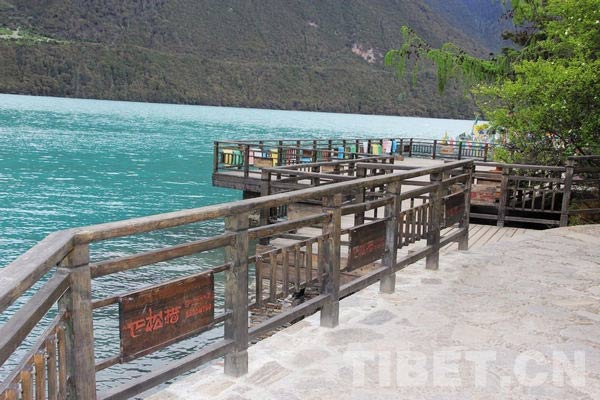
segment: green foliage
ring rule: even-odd
[[[435,50],[411,35],[400,49],[388,52],[390,64],[396,66],[399,73],[405,73],[407,60],[425,56],[434,61],[438,69],[438,86],[442,91],[450,78],[459,77],[472,85],[477,104],[491,122],[493,127],[507,129],[509,133],[510,145],[506,150],[497,152],[496,156],[500,161],[559,164],[568,156],[578,154],[600,154],[600,0],[513,0],[511,14],[517,25],[515,34],[507,36],[524,45],[519,48],[506,49],[502,55],[489,59],[482,59],[470,56],[456,46],[449,44]]]
[[[137,1],[105,0],[99,2],[58,0],[48,1],[20,0],[18,7],[0,13],[0,24],[14,30],[18,27],[62,42],[45,42],[0,40],[0,92],[199,104],[447,117],[472,117],[475,103],[465,101],[463,93],[451,85],[447,86],[444,96],[436,96],[435,69],[426,67],[416,73],[423,84],[418,89],[410,87],[409,81],[393,81],[393,72],[383,67],[382,56],[386,49],[402,44],[396,30],[408,21],[431,42],[439,43],[448,38],[471,50],[486,48],[477,35],[466,35],[438,9],[426,7],[420,2],[376,0],[295,1],[281,5],[281,0],[168,0]],[[353,52],[354,45],[373,52],[375,62],[369,62]],[[398,99],[399,91],[406,94]]]

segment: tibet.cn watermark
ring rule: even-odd
[[[423,386],[458,387],[468,386],[487,387],[490,383],[490,376],[499,379],[500,385],[518,385],[529,387],[545,385],[581,387],[585,386],[586,360],[584,351],[554,351],[550,354],[532,350],[516,354],[508,360],[504,357],[500,358],[497,351],[438,351],[430,354],[414,351],[370,351],[357,350],[345,352],[344,359],[352,364],[352,382],[354,387],[363,387],[377,385],[381,387]]]

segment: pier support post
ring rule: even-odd
[[[270,187],[271,173],[265,170],[261,170],[261,190],[260,197],[267,196],[270,194]],[[271,212],[271,208],[260,208],[260,226],[265,226],[269,224],[269,219]],[[269,238],[260,238],[259,243],[263,245],[269,245]]]
[[[213,173],[217,173],[218,172],[219,158],[219,143],[218,141],[214,141],[213,154]]]
[[[427,237],[427,246],[433,246],[433,252],[426,256],[426,269],[435,270],[439,269],[439,258],[440,236],[441,223],[442,205],[442,174],[438,172],[430,174],[430,181],[432,184],[436,184],[436,188],[430,193],[431,215],[430,228]]]
[[[66,323],[65,336],[67,356],[67,373],[69,377],[68,381],[67,394],[67,399],[96,399],[96,378],[94,350],[91,285],[91,276],[89,264],[89,244],[76,245],[59,266],[69,270],[69,289],[59,302],[59,308],[70,315]]]
[[[463,172],[469,175],[465,183],[464,191],[465,195],[465,211],[463,217],[459,223],[459,228],[465,229],[465,233],[463,237],[459,240],[458,245],[458,250],[468,250],[469,246],[470,213],[471,195],[471,191],[473,175],[473,171],[475,167],[473,163],[470,163],[463,168]]]
[[[574,169],[574,159],[568,159],[566,163],[566,170],[563,191],[563,196],[561,208],[560,227],[564,227],[568,226],[568,211],[570,203],[571,195],[571,191]]]
[[[355,197],[355,203],[357,204],[365,202],[365,187],[357,189]],[[354,226],[356,226],[364,224],[365,216],[365,212],[363,211],[355,214],[354,222]],[[357,179],[364,178],[367,174],[367,170],[363,167],[358,167],[356,170],[356,175]]]
[[[385,251],[382,261],[386,269],[385,273],[382,275],[380,283],[380,292],[389,294],[394,293],[396,276],[394,271],[397,257],[398,241],[398,232],[399,226],[398,222],[401,209],[402,202],[400,198],[401,186],[400,182],[396,181],[387,185],[387,194],[393,197],[393,202],[385,205],[384,215],[387,220],[386,224]]]
[[[318,268],[324,272],[321,289],[321,293],[329,296],[328,300],[324,304],[321,311],[320,326],[325,327],[332,328],[337,326],[339,322],[339,297],[340,275],[340,255],[341,233],[341,214],[342,194],[338,193],[323,198],[323,208],[330,216],[329,222],[323,226],[323,234],[328,236],[323,247],[323,256],[322,258],[324,265]]]
[[[224,366],[225,374],[236,377],[246,374],[248,370],[248,356],[247,352],[248,344],[248,241],[249,213],[242,213],[225,218],[225,230],[235,234],[234,244],[225,248],[225,261],[232,264],[226,273],[225,288],[225,310],[233,314],[225,321],[224,334],[225,338],[235,342],[233,351],[225,355]]]
[[[508,187],[509,175],[511,170],[507,167],[503,167],[502,172],[500,194],[498,210],[497,225],[499,227],[504,227],[505,220],[506,214],[506,209],[509,195],[508,191]]]

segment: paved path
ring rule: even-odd
[[[600,399],[600,225],[528,232],[513,238],[465,252],[451,252],[441,256],[440,271],[426,271],[422,261],[397,273],[397,291],[390,295],[379,294],[377,284],[341,301],[340,324],[336,329],[319,328],[319,314],[310,317],[251,347],[249,351],[250,370],[248,375],[236,380],[223,375],[222,364],[215,363],[148,398],[154,400],[193,399],[337,399],[580,399]]]

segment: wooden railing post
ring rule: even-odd
[[[284,157],[283,153],[284,149],[283,145],[283,141],[279,140],[281,141],[278,141],[278,149],[277,162],[277,166],[280,166],[284,165]]]
[[[402,157],[404,152],[404,147],[403,138],[401,138],[400,140],[399,147],[400,145],[399,149],[400,147],[400,152],[399,152]],[[398,148],[396,152],[398,153]]]
[[[365,187],[360,187],[362,188],[357,189],[355,201],[356,204],[363,203],[365,200]],[[355,213],[354,226],[356,226],[364,224],[365,216],[365,211],[361,212]],[[363,167],[357,167],[356,174],[357,179],[366,177],[367,170]]]
[[[299,139],[296,143],[296,164],[300,164],[301,162],[301,150],[300,152],[301,146],[301,142]]]
[[[340,275],[340,255],[341,233],[341,215],[342,195],[339,193],[322,198],[323,202],[324,211],[330,215],[330,219],[328,223],[323,225],[323,234],[328,236],[323,251],[323,266],[319,266],[319,269],[324,271],[321,289],[321,293],[328,295],[328,299],[324,304],[321,310],[320,325],[324,327],[332,328],[337,326],[339,322],[339,297]]]
[[[380,292],[389,294],[395,292],[395,282],[396,278],[394,270],[397,256],[398,242],[399,217],[401,210],[401,201],[400,197],[401,189],[401,185],[400,181],[396,181],[387,185],[387,194],[393,197],[393,201],[385,205],[384,215],[387,220],[386,225],[385,246],[385,250],[383,258],[383,265],[386,269],[385,273],[382,275],[380,283]]]
[[[459,141],[458,154],[458,160],[461,160],[462,158],[462,154],[463,142],[461,141]]]
[[[487,143],[485,143],[484,148],[484,152],[483,161],[486,162],[487,162],[488,154],[489,144]]]
[[[225,230],[236,234],[233,245],[225,247],[225,261],[232,264],[225,276],[225,310],[233,314],[225,321],[224,332],[224,337],[235,342],[233,351],[225,355],[224,365],[225,374],[236,377],[246,374],[248,370],[248,356],[247,352],[248,344],[248,237],[249,213],[241,213],[225,218]]]
[[[463,168],[464,173],[469,175],[464,185],[465,200],[465,209],[464,214],[462,218],[459,223],[459,228],[464,228],[465,232],[464,236],[459,240],[458,245],[458,250],[468,250],[469,246],[469,235],[470,215],[471,193],[472,182],[475,165],[471,162]]]
[[[355,176],[355,168],[356,162],[354,161],[348,161],[348,176]]]
[[[437,140],[434,140],[433,142],[432,155],[432,159],[436,159],[437,142]]]
[[[409,157],[412,157],[413,147],[413,138],[410,138],[409,143]]]
[[[214,173],[218,172],[219,158],[219,143],[218,141],[214,141],[213,154],[213,173]]]
[[[67,398],[72,399],[96,399],[96,380],[92,307],[89,244],[81,244],[74,247],[61,263],[59,267],[69,269],[69,289],[61,299],[58,306],[70,315],[65,324],[66,338],[67,366],[68,381]]]
[[[249,174],[250,160],[250,146],[248,145],[244,145],[244,153],[243,160],[244,166],[243,168],[244,178],[248,178]]]
[[[563,197],[562,201],[560,223],[560,227],[568,226],[569,219],[568,212],[570,203],[571,195],[572,184],[574,169],[574,163],[575,163],[573,159],[568,159],[566,163],[566,170],[564,183],[563,190]]]
[[[430,175],[430,179],[431,183],[436,184],[436,188],[430,193],[431,215],[430,228],[427,237],[427,246],[433,246],[433,252],[426,256],[426,269],[435,270],[439,269],[439,258],[440,236],[441,225],[442,205],[442,192],[443,186],[441,182],[442,180],[442,173],[437,172]]]
[[[270,187],[271,173],[265,170],[261,170],[261,194],[260,192],[261,197],[268,196],[270,193]],[[260,208],[260,226],[265,226],[269,224],[269,219],[271,212],[271,208]],[[269,244],[269,238],[262,238],[258,240],[260,244],[265,245]]]
[[[500,194],[498,210],[497,225],[499,227],[504,227],[506,215],[506,211],[508,200],[508,184],[509,180],[510,168],[503,167],[502,172]]]

